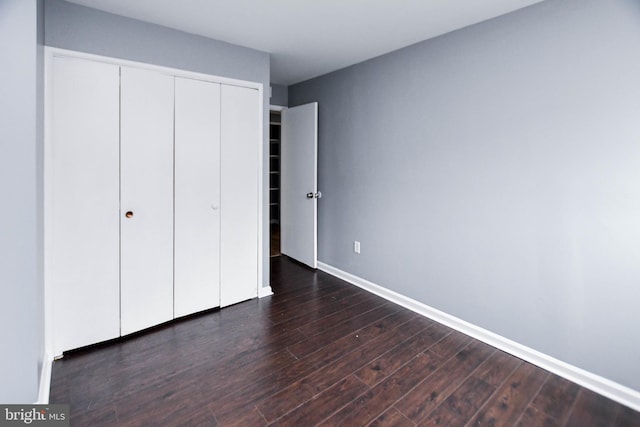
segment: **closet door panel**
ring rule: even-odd
[[[52,153],[50,183],[47,193],[50,198],[50,249],[54,354],[58,355],[67,350],[114,338],[119,336],[119,137],[119,66],[84,60],[54,57],[53,61],[51,149]]]
[[[258,282],[258,221],[259,169],[258,146],[262,130],[259,127],[259,101],[258,90],[227,85],[221,85],[221,92],[221,187],[221,306],[225,306],[256,297]]]
[[[174,281],[175,291],[175,317],[183,316],[220,305],[220,84],[184,78],[176,78],[175,83],[175,253]]]
[[[120,217],[121,233],[121,333],[124,335],[173,319],[173,145],[174,77],[156,72],[122,67],[121,72],[121,213]]]

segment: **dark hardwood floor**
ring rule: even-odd
[[[84,426],[118,425],[159,426],[335,426],[640,426],[640,414],[557,376],[321,272],[314,272],[283,257],[271,258],[273,296],[198,315],[108,344],[72,353],[54,363],[50,402],[71,404],[71,425]]]

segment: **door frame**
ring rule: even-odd
[[[257,179],[258,185],[257,246],[258,244],[256,296],[261,297],[269,295],[262,290],[263,280],[263,221],[264,217],[263,200],[264,181],[263,177],[264,151],[264,85],[261,83],[212,75],[203,73],[104,56],[53,47],[44,46],[44,128],[43,165],[43,252],[44,272],[43,276],[44,286],[44,351],[43,368],[50,365],[54,358],[53,328],[52,267],[52,233],[53,219],[52,214],[53,198],[51,185],[53,180],[52,171],[53,161],[52,142],[51,138],[53,114],[52,94],[53,84],[53,57],[63,57],[88,60],[133,68],[145,69],[175,76],[253,89],[258,91],[258,103],[257,107],[258,121],[258,136],[256,140],[258,157]]]

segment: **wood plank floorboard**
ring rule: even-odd
[[[128,337],[66,354],[53,364],[49,402],[70,404],[72,426],[395,426],[494,426],[625,427],[640,426],[639,413],[557,376],[320,271],[314,271],[283,256],[271,257],[271,284],[274,295],[191,316]]]

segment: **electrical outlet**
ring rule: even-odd
[[[360,254],[361,250],[360,243],[359,241],[354,241],[354,245],[353,247],[354,251],[356,254]]]

